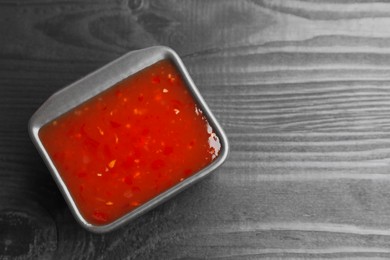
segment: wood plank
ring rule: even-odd
[[[390,177],[387,169],[390,164],[389,104],[390,32],[390,4],[382,1],[357,0],[339,1],[296,0],[290,1],[269,0],[239,1],[116,1],[30,0],[16,1],[0,0],[0,161],[0,259],[22,258],[57,259],[193,259],[216,258],[228,259],[375,258],[389,259],[390,255],[390,204],[389,199]],[[209,178],[119,230],[105,235],[95,235],[81,229],[72,217],[49,174],[26,135],[27,121],[35,109],[52,93],[129,51],[158,44],[171,46],[181,55],[199,89],[228,134],[231,145],[231,153],[227,162]]]

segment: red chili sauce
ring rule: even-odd
[[[186,86],[185,82],[173,63],[168,60],[162,60],[120,82],[114,86],[45,125],[39,132],[40,138],[50,157],[61,176],[84,219],[92,224],[101,225],[112,222],[197,172],[211,163],[219,154],[221,146],[219,139],[211,127]]]

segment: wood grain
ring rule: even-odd
[[[334,1],[301,0],[205,1],[99,0],[95,1],[49,0],[0,0],[0,155],[0,259],[245,259],[359,258],[390,259],[390,132],[390,73],[390,4],[383,1],[355,0]],[[27,120],[43,101],[54,92],[129,51],[155,45],[166,45],[175,49],[182,57],[199,89],[227,133],[231,144],[231,152],[227,162],[210,177],[121,229],[105,235],[95,235],[81,229],[71,215],[49,174],[27,136]]]

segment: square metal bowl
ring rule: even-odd
[[[51,173],[64,197],[76,220],[86,229],[95,233],[103,233],[113,230],[148,211],[207,175],[222,164],[228,156],[228,141],[226,135],[206,104],[189,75],[183,63],[177,54],[169,48],[161,46],[157,46],[131,52],[110,63],[102,68],[90,74],[78,81],[62,89],[54,94],[34,113],[29,122],[29,133],[33,142]],[[105,225],[94,225],[86,221],[82,216],[77,207],[75,202],[70,193],[60,174],[54,165],[43,145],[38,134],[41,127],[102,92],[112,87],[117,83],[145,68],[163,59],[169,59],[174,63],[182,77],[197,104],[204,114],[210,124],[219,138],[221,143],[221,148],[220,153],[216,159],[205,168],[201,170],[135,209],[129,212],[115,221]]]

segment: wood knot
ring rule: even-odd
[[[0,228],[1,232],[0,241],[0,257],[11,258],[21,258],[26,259],[37,258],[50,258],[57,248],[57,232],[55,224],[51,220],[47,220],[45,216],[41,216],[37,217],[26,212],[10,210],[0,211]]]
[[[129,0],[128,2],[128,6],[132,11],[136,11],[141,10],[144,6],[145,4],[143,0]]]

